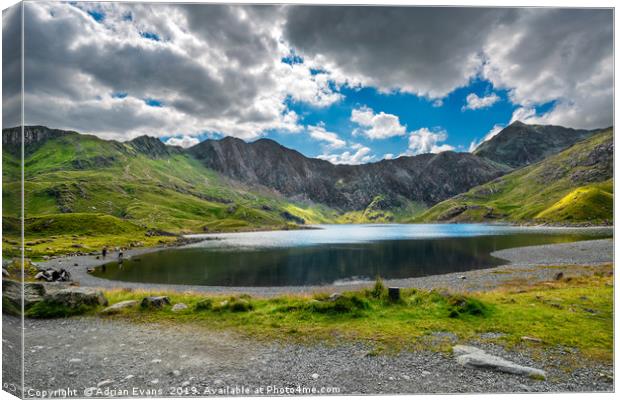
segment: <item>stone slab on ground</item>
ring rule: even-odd
[[[460,365],[479,368],[495,370],[510,374],[527,376],[531,378],[540,379],[546,379],[546,374],[544,370],[520,365],[500,357],[492,355],[477,347],[462,345],[455,345],[452,350],[456,360]]]

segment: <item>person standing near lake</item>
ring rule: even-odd
[[[107,254],[107,246],[104,246],[102,249],[102,258],[105,259]]]

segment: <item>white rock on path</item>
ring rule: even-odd
[[[512,374],[527,376],[531,378],[542,379],[546,379],[546,375],[545,371],[538,369],[520,365],[497,356],[491,355],[480,349],[472,346],[457,345],[453,347],[453,353],[456,357],[456,360],[460,365],[481,368],[490,369]]]

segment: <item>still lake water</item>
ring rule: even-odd
[[[125,260],[122,265],[112,262],[96,269],[94,276],[121,281],[218,286],[294,286],[349,283],[357,281],[372,280],[378,275],[386,279],[408,278],[493,267],[504,261],[491,256],[491,252],[506,248],[594,239],[612,236],[612,228],[592,229],[542,228],[479,224],[395,224],[373,225],[318,225],[318,229],[306,230],[192,235],[206,240],[183,248],[168,249]]]

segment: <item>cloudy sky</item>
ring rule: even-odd
[[[25,122],[95,134],[102,137],[123,140],[146,134],[176,145],[189,146],[208,137],[236,136],[249,141],[268,136],[311,157],[320,157],[336,163],[360,163],[407,155],[449,150],[468,151],[512,121],[563,125],[578,128],[597,128],[612,125],[613,85],[613,11],[601,9],[533,9],[338,7],[316,6],[253,6],[28,2],[24,7],[25,56]],[[14,78],[20,69],[19,58],[5,56],[19,53],[19,14],[16,9],[3,13],[3,113],[4,127],[18,125],[19,85]]]

